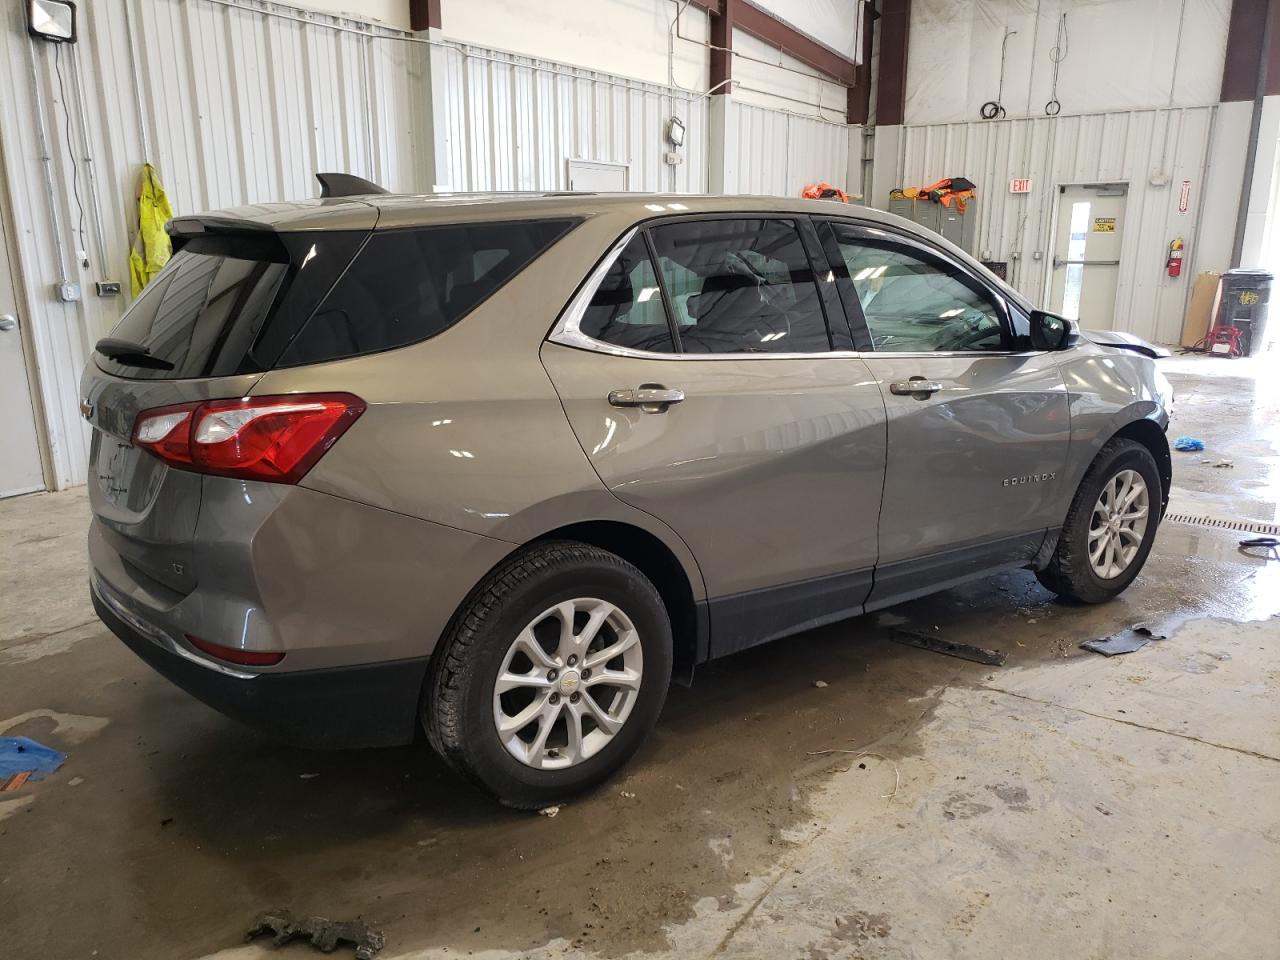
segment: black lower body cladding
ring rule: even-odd
[[[94,595],[93,603],[98,616],[136,655],[172,683],[222,713],[289,744],[303,748],[324,749],[394,746],[413,742],[417,732],[419,699],[428,659],[398,661],[343,668],[264,674],[243,680],[194,663],[167,650],[137,632]]]

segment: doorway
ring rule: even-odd
[[[0,498],[45,490],[37,430],[23,342],[23,317],[18,311],[14,276],[12,272],[6,233],[7,211],[0,205],[0,452]]]
[[[1127,184],[1091,184],[1059,187],[1059,201],[1056,219],[1050,309],[1089,328],[1113,330],[1116,293],[1120,270],[1120,261],[1127,195]]]

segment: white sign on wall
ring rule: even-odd
[[[1031,191],[1032,182],[1031,178],[1015,178],[1010,180],[1010,193],[1015,194],[1029,194]]]
[[[1179,212],[1183,214],[1188,213],[1191,187],[1191,181],[1188,179],[1184,179],[1181,184],[1178,206]]]

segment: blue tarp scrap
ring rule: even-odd
[[[0,782],[17,773],[31,771],[30,780],[37,780],[55,771],[62,765],[66,758],[64,754],[28,738],[20,737],[0,737]]]
[[[1198,438],[1187,436],[1177,437],[1174,444],[1174,448],[1179,451],[1189,452],[1194,451],[1201,451],[1205,449],[1204,441]]]

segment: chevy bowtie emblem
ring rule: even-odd
[[[79,408],[80,412],[85,419],[91,419],[95,406],[86,399],[82,399],[79,404]]]

